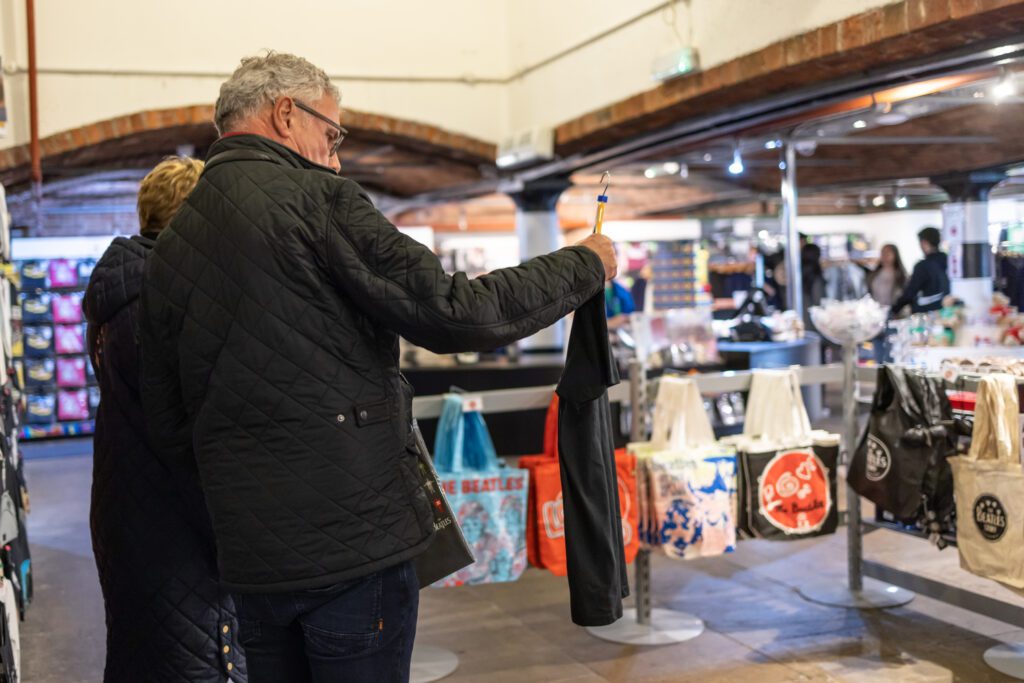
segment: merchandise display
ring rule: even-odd
[[[18,262],[14,265],[20,274],[20,292],[18,296],[21,319],[14,332],[21,341],[14,349],[19,371],[23,373],[27,396],[27,414],[21,437],[27,439],[91,434],[94,428],[93,418],[98,401],[98,389],[87,354],[86,329],[82,308],[84,290],[96,261],[90,258],[74,259],[63,258],[46,260],[35,259]]]
[[[879,304],[869,297],[845,301],[826,301],[823,305],[810,308],[811,319],[816,329],[829,339],[838,344],[855,344],[874,338],[884,329],[890,309]]]
[[[34,591],[31,555],[27,533],[27,517],[30,505],[19,439],[19,427],[22,411],[26,407],[13,353],[15,346],[14,322],[20,317],[20,309],[10,305],[17,282],[17,270],[9,261],[10,238],[4,194],[0,192],[0,227],[3,265],[0,270],[0,365],[3,369],[4,381],[0,389],[0,570],[2,574],[0,590],[0,672],[6,681],[17,682],[21,672],[20,631],[19,622],[24,619]],[[55,370],[53,363],[44,363],[35,369],[33,381],[48,386],[53,386]],[[32,418],[31,405],[25,417]]]

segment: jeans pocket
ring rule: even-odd
[[[315,650],[335,656],[347,656],[380,646],[383,627],[382,604],[383,582],[382,573],[376,573],[343,589],[314,610],[307,613],[300,619],[307,645]]]

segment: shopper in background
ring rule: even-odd
[[[611,240],[594,234],[577,245],[474,279],[446,274],[433,252],[398,231],[374,206],[359,184],[340,176],[337,150],[347,132],[339,124],[339,93],[322,70],[298,56],[273,53],[247,59],[221,87],[214,118],[222,137],[211,146],[204,176],[156,246],[147,267],[142,297],[143,396],[149,428],[163,455],[201,480],[214,528],[222,583],[235,594],[251,682],[407,681],[417,616],[419,587],[412,561],[432,542],[433,516],[422,488],[411,432],[411,391],[398,368],[398,336],[438,353],[491,350],[542,330],[598,294],[617,269]]]
[[[814,243],[806,242],[801,248],[801,270],[803,294],[804,318],[807,329],[812,329],[809,313],[811,307],[820,305],[824,297],[825,287],[825,280],[821,260],[822,253],[820,247]]]
[[[144,264],[158,237],[197,182],[203,169],[202,161],[174,157],[161,162],[141,183],[138,200],[141,234],[128,238],[116,238],[93,270],[84,299],[91,358],[101,390],[94,441],[93,482],[90,522],[94,552],[105,605],[107,632],[105,681],[131,683],[142,681],[245,681],[241,652],[237,647],[233,602],[218,586],[212,530],[203,510],[194,506],[201,492],[183,493],[175,483],[178,478],[147,444],[139,388],[138,311]]]
[[[609,329],[617,329],[628,324],[630,315],[636,311],[636,306],[631,291],[622,284],[616,280],[611,280],[606,284],[605,293],[605,306]]]
[[[904,307],[910,305],[912,313],[936,311],[942,309],[942,301],[950,292],[950,282],[947,272],[947,255],[939,250],[941,238],[939,230],[933,227],[926,227],[917,234],[925,257],[915,265],[909,281],[903,291],[891,307],[891,314],[898,315]]]
[[[892,306],[901,294],[907,282],[907,273],[902,261],[898,248],[892,244],[886,244],[881,248],[878,266],[868,275],[868,286],[872,298],[880,304],[887,306]]]

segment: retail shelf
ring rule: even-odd
[[[86,420],[85,421],[63,422],[47,426],[23,425],[19,430],[20,438],[24,440],[67,437],[92,435],[95,430],[95,420]]]

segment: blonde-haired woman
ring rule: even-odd
[[[161,230],[166,227],[191,192],[203,170],[203,162],[185,157],[170,157],[159,164],[142,180],[137,201],[141,233],[130,238],[116,238],[98,263],[89,282],[85,302],[91,358],[101,390],[94,442],[94,472],[90,521],[94,552],[105,603],[107,631],[106,683],[149,681],[245,681],[244,661],[236,645],[236,620],[231,599],[218,588],[212,532],[194,473],[182,470],[182,465],[160,461],[148,445],[139,393],[139,354],[137,329],[139,296],[145,262]]]

